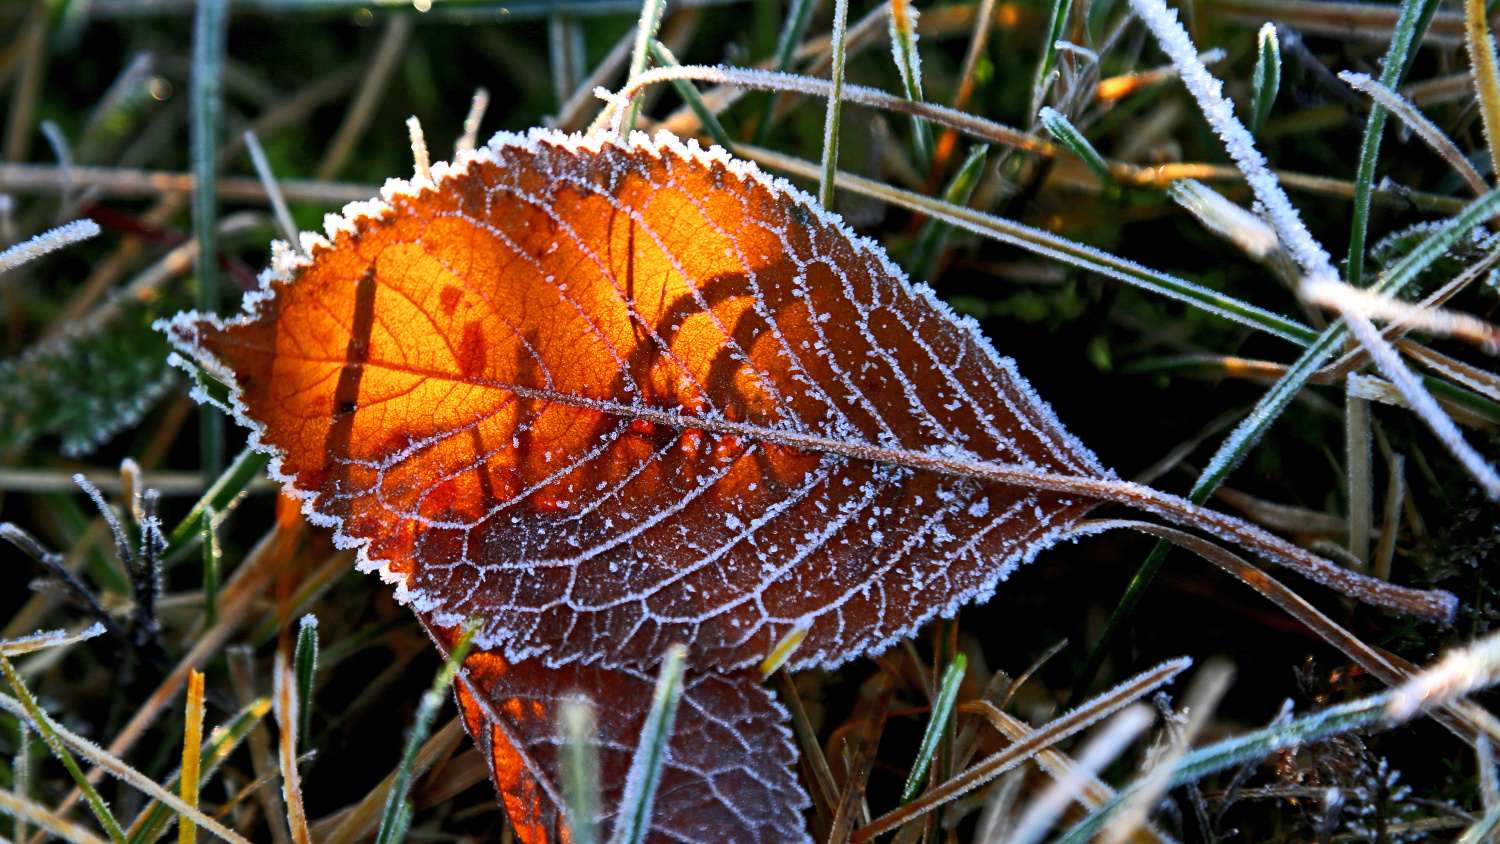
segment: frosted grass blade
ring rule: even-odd
[[[932,702],[930,717],[914,764],[903,789],[901,802],[908,802],[916,796],[953,712],[960,686],[967,668],[967,658],[962,654],[957,654],[944,672],[937,696]]]
[[[1258,56],[1252,77],[1251,132],[1258,135],[1264,126],[1280,87],[1281,65],[1279,38],[1275,25],[1268,22],[1260,29],[1258,37]]]
[[[1346,260],[1346,279],[1351,286],[1362,287],[1369,211],[1375,170],[1387,114],[1385,106],[1377,102],[1368,116],[1355,178],[1350,240]],[[1419,37],[1437,8],[1437,0],[1403,0],[1390,47],[1385,56],[1380,81],[1387,89],[1396,89],[1410,66]]]
[[[668,742],[682,690],[682,681],[686,660],[686,647],[674,644],[668,649],[658,674],[651,710],[647,717],[630,768],[610,844],[641,844],[645,839],[649,826],[650,812],[666,755]]]
[[[309,737],[313,690],[319,655],[318,621],[315,615],[307,614],[301,619],[294,654],[294,667],[297,684],[298,698],[298,716],[299,732],[305,744]]]
[[[894,61],[900,73],[906,98],[914,102],[923,102],[920,54],[917,50],[917,31],[918,11],[909,0],[890,0],[889,34]],[[931,125],[920,117],[911,116],[914,156],[918,169],[925,168],[932,159],[933,137]]]
[[[1064,115],[1050,107],[1042,107],[1038,115],[1038,120],[1047,131],[1086,165],[1101,181],[1107,187],[1112,186],[1114,181],[1108,165],[1104,158]]]

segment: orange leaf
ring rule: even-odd
[[[831,665],[884,647],[937,614],[982,595],[1086,512],[1094,501],[793,446],[811,435],[854,449],[881,447],[1094,478],[1112,477],[1052,416],[1013,367],[924,288],[912,288],[879,248],[812,206],[808,197],[748,165],[665,138],[621,145],[536,133],[503,137],[451,168],[433,168],[441,188],[393,186],[384,202],[352,207],[305,264],[283,249],[270,283],[235,321],[186,314],[171,324],[172,339],[235,388],[236,410],[310,511],[398,585],[398,595],[448,627],[474,614],[486,620],[475,641],[508,657],[646,666],[674,640],[688,644],[690,665],[725,670],[753,666],[794,628],[810,628],[790,666]]]

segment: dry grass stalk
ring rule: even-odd
[[[283,652],[277,651],[273,672],[273,693],[274,709],[279,728],[278,755],[282,780],[282,794],[287,806],[287,816],[292,838],[295,844],[311,844],[302,796],[300,774],[298,770],[298,707],[296,678]]]

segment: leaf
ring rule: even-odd
[[[523,844],[560,841],[562,743],[556,724],[559,706],[568,698],[587,697],[596,709],[597,780],[601,785],[598,841],[610,840],[616,808],[624,791],[636,741],[650,708],[655,677],[651,671],[574,663],[550,669],[540,658],[512,664],[496,651],[471,653],[464,662],[465,676],[454,688],[467,727],[491,765],[492,776]],[[799,812],[809,803],[792,772],[797,758],[783,708],[761,684],[761,674],[753,670],[727,673],[688,671],[654,805],[648,840],[704,844],[777,844],[807,840]],[[455,640],[455,629],[427,626],[444,650]]]
[[[794,629],[809,630],[791,666],[832,665],[884,647],[940,612],[981,596],[1090,509],[1091,501],[791,445],[836,440],[847,452],[878,448],[1102,479],[1111,478],[967,320],[958,320],[924,288],[912,288],[873,243],[856,236],[789,186],[739,162],[663,138],[624,146],[536,133],[499,137],[489,148],[435,173],[443,188],[394,186],[384,202],[353,207],[306,264],[283,248],[267,291],[249,296],[246,316],[230,322],[188,313],[170,323],[173,341],[234,387],[239,416],[273,458],[272,471],[307,499],[305,507],[398,586],[398,596],[446,627],[475,614],[486,620],[475,641],[515,662],[544,654],[552,665],[577,659],[646,666],[674,640],[688,644],[693,667],[729,670],[755,665]]]

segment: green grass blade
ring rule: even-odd
[[[441,707],[453,679],[469,649],[473,635],[478,625],[471,621],[466,627],[435,677],[432,685],[421,698],[397,771],[385,804],[375,844],[397,844],[405,840],[412,812],[408,797],[417,755],[431,728],[432,722]]]
[[[1351,230],[1345,273],[1348,283],[1356,287],[1362,286],[1369,213],[1375,170],[1388,111],[1379,101],[1373,103],[1367,121],[1354,182]],[[1409,67],[1415,52],[1413,48],[1437,9],[1437,0],[1403,0],[1389,50],[1386,55],[1380,81],[1387,88],[1395,90]]]
[[[204,513],[211,510],[220,519],[236,506],[247,488],[269,461],[268,455],[247,448],[239,454],[231,464],[213,483],[180,523],[170,532],[167,549],[163,552],[163,559],[169,560],[186,549],[192,543],[202,538]]]
[[[893,58],[901,76],[904,94],[911,102],[920,102],[924,100],[922,89],[920,56],[917,50],[917,28],[918,12],[909,0],[892,0],[889,19],[890,23],[889,29]],[[926,168],[931,161],[934,143],[931,125],[925,120],[914,115],[910,117],[912,123],[914,159],[919,170]]]
[[[953,713],[959,691],[967,666],[967,658],[962,654],[957,654],[945,670],[936,699],[932,702],[931,715],[914,764],[903,789],[901,801],[904,805],[916,796]]]
[[[1043,50],[1033,82],[1030,108],[1028,112],[1028,119],[1038,114],[1044,100],[1057,57],[1056,43],[1061,37],[1071,10],[1072,4],[1071,0],[1052,0],[1049,26],[1044,37]]]
[[[664,763],[681,692],[687,649],[679,644],[668,648],[659,672],[652,702],[627,778],[610,844],[641,844],[647,837],[651,809]]]
[[[1041,107],[1038,116],[1038,121],[1049,133],[1083,162],[1101,181],[1107,187],[1115,183],[1107,163],[1103,157],[1064,115],[1050,107]]]
[[[666,0],[644,0],[639,20],[627,81],[632,81],[646,70],[651,44],[655,39],[666,4]],[[638,93],[632,99],[621,126],[622,132],[627,134],[634,128],[639,112],[642,94]]]
[[[695,86],[688,80],[676,79],[671,81],[672,86],[682,100],[690,107],[714,142],[733,154],[735,146],[715,114],[709,109]],[[653,60],[662,67],[679,67],[680,64],[668,48],[659,41],[653,40],[650,47],[650,53]]]
[[[1258,38],[1258,56],[1252,79],[1251,132],[1258,135],[1264,126],[1280,87],[1281,61],[1278,33],[1274,24],[1268,22],[1261,28]]]
[[[189,84],[190,139],[190,166],[195,180],[192,201],[192,228],[198,247],[195,264],[198,286],[198,309],[206,313],[216,313],[219,306],[220,292],[218,264],[216,160],[223,115],[223,65],[227,44],[229,0],[198,0],[192,42],[192,69]],[[222,471],[224,460],[224,419],[211,407],[200,408],[201,460],[207,484]]]
[[[305,743],[309,738],[314,680],[317,669],[319,652],[318,623],[316,616],[310,613],[301,619],[294,655],[294,665],[297,682],[298,702],[300,711],[298,715],[299,733]]]
[[[952,224],[930,219],[925,220],[920,230],[908,264],[913,278],[920,280],[931,280],[953,229]],[[988,145],[982,145],[972,149],[966,159],[945,189],[942,197],[944,201],[954,205],[966,205],[977,186],[989,153]]]
[[[218,523],[217,514],[211,505],[203,510],[200,522],[202,527],[203,553],[202,557],[203,573],[204,617],[206,625],[211,627],[217,620],[218,595],[220,578],[220,561],[221,551],[218,541]]]
[[[563,701],[560,707],[559,718],[564,758],[561,774],[567,820],[572,833],[571,844],[594,844],[597,837],[596,820],[599,801],[597,771],[595,716],[593,706],[585,699],[569,699]]]
[[[793,57],[807,27],[816,4],[815,0],[793,0],[778,39],[773,70],[778,73],[788,71],[791,66]],[[767,100],[757,126],[753,142],[758,145],[764,144],[769,135],[777,98],[774,95]]]
[[[819,181],[818,201],[823,208],[831,210],[837,170],[838,148],[842,93],[845,75],[848,4],[847,0],[834,0],[834,19],[830,45],[832,59],[831,76],[832,89],[827,106],[823,138],[822,166]]]

